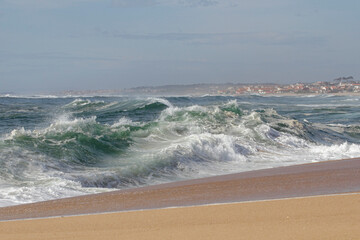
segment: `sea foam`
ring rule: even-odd
[[[215,97],[206,96],[202,98],[102,98],[26,99],[3,99],[0,115],[4,120],[1,124],[3,134],[0,139],[0,205],[9,205],[114,190],[237,172],[318,161],[356,157],[360,155],[360,131],[355,123],[357,118],[357,109],[343,106],[347,101],[332,97],[291,98],[251,96],[235,98]],[[324,113],[329,104],[334,104],[331,114]],[[310,105],[319,105],[321,110],[311,109]],[[9,116],[15,105],[19,111]],[[345,120],[339,117],[345,115],[349,118]]]

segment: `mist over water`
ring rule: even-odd
[[[0,206],[3,206],[134,187],[265,168],[336,159],[356,157],[360,155],[360,101],[358,97],[350,96],[272,97],[253,96],[231,97],[208,96],[196,98],[191,97],[143,98],[109,97],[59,98],[40,97],[36,98],[0,97]]]

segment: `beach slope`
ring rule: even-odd
[[[76,197],[0,208],[0,221],[17,219],[86,214],[146,209],[151,209],[171,207],[248,201],[285,198],[310,196],[340,193],[360,192],[360,159],[345,159],[347,160],[330,161],[260,170],[220,176],[144,187]]]
[[[5,240],[48,239],[132,239],[136,240],[147,239],[236,239],[256,240],[261,239],[330,239],[360,239],[360,193],[350,195],[341,195],[310,197],[305,198],[215,205],[127,212],[71,217],[3,222],[0,223],[0,239]]]
[[[360,159],[346,159],[261,170],[139,188],[71,198],[0,208],[0,239],[159,239],[360,239],[360,231],[358,225],[360,221],[360,165]],[[20,219],[15,221],[8,220]]]

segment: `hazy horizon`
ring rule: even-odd
[[[0,92],[29,93],[56,92],[67,90],[121,89],[145,86],[210,83],[275,83],[282,84],[300,82],[330,81],[337,77],[352,75],[357,79],[359,75],[360,53],[358,42],[360,35],[358,29],[360,2],[352,0],[339,2],[333,0],[297,1],[274,0],[270,1],[198,0],[61,0],[0,0]]]

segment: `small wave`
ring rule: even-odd
[[[306,94],[304,95],[299,95],[300,98],[328,98],[337,97],[336,95],[330,94]]]
[[[56,159],[69,165],[75,164],[89,166],[101,164],[103,156],[123,153],[130,144],[131,140],[129,137],[130,129],[118,129],[114,130],[110,126],[98,123],[95,117],[84,119],[70,119],[63,117],[58,119],[48,127],[43,129],[27,130],[23,128],[14,130],[4,138],[8,145],[19,146],[25,149],[47,155],[56,161]]]
[[[126,112],[129,114],[134,113],[139,115],[138,111],[146,111],[141,113],[145,116],[147,111],[152,112],[156,111],[159,112],[168,107],[172,107],[172,104],[168,101],[164,99],[159,98],[137,99],[122,99],[122,101],[115,101],[107,102],[103,100],[93,100],[78,98],[67,104],[62,107],[65,110],[70,113],[75,114],[75,116],[79,116],[96,115],[100,119],[109,116],[113,117],[115,113],[116,114],[120,114]]]
[[[321,145],[315,146],[310,149],[309,149],[311,154],[312,152],[314,160],[318,160],[319,161],[328,159],[329,160],[343,159],[350,158],[358,157],[360,152],[360,145],[356,144],[352,144],[345,142],[346,143],[338,144],[334,144],[329,146]]]
[[[139,124],[134,123],[131,119],[124,117],[122,117],[122,118],[118,120],[118,121],[111,125],[111,127],[116,128],[122,126],[128,125],[135,126]]]
[[[6,98],[23,99],[59,99],[74,98],[74,96],[68,96],[50,95],[45,95],[47,94],[41,95],[26,95],[8,94],[0,94],[0,98]]]
[[[338,101],[345,102],[349,102],[360,101],[360,98],[356,98],[352,97],[350,98],[348,98],[341,100]]]
[[[338,122],[327,124],[293,118],[291,114],[261,103],[261,97],[248,96],[240,98],[211,97],[197,98],[140,98],[136,99],[122,98],[78,98],[59,101],[60,110],[54,112],[53,119],[34,127],[17,127],[0,138],[0,187],[0,199],[4,199],[3,204],[37,201],[94,192],[107,191],[114,188],[125,188],[214,175],[309,162],[358,156],[360,152],[360,129],[357,125]],[[308,108],[304,108],[305,113],[309,113]],[[250,101],[245,105],[244,100]]]
[[[72,101],[72,102],[62,107],[65,109],[69,109],[75,111],[95,110],[98,110],[98,108],[102,108],[102,107],[110,105],[110,106],[114,103],[106,103],[103,101],[98,101],[100,100],[94,101],[92,101],[88,99],[83,99],[79,98]]]
[[[169,101],[164,98],[149,98],[151,104],[154,103],[162,103],[162,104],[167,106],[168,107],[173,107],[173,106]]]

